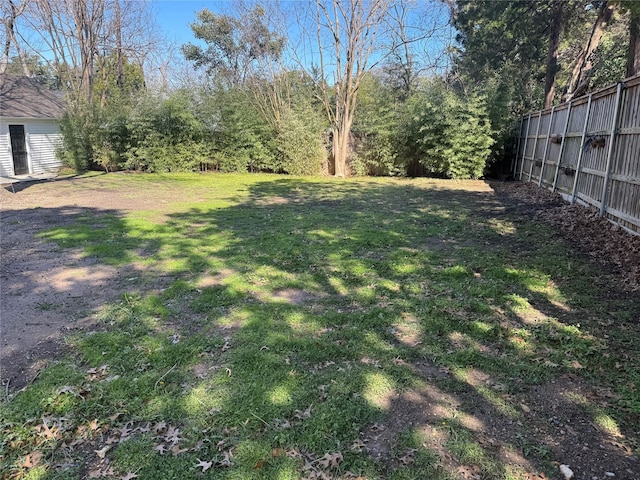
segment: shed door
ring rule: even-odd
[[[9,125],[10,137],[14,168],[14,174],[17,175],[28,174],[29,172],[28,161],[24,125]]]

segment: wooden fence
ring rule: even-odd
[[[636,234],[640,234],[640,74],[614,86],[548,109],[526,115],[520,119],[517,143],[517,154],[513,159],[511,168],[516,179],[536,183],[540,186],[561,194],[570,203],[579,202],[596,207],[601,215]]]

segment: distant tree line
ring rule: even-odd
[[[277,3],[240,5],[228,14],[200,10],[192,26],[194,41],[180,47],[182,57],[196,75],[169,89],[167,83],[168,58],[152,69],[163,73],[151,79],[149,59],[158,55],[159,44],[153,33],[151,13],[144,3],[115,0],[9,0],[3,3],[0,72],[27,74],[67,93],[70,107],[62,123],[64,142],[58,154],[73,168],[130,169],[153,172],[218,170],[228,172],[273,172],[294,174],[377,175],[425,175],[458,179],[483,177],[491,163],[506,155],[514,117],[530,109],[541,108],[618,81],[640,70],[640,7],[633,1],[525,0],[516,2],[472,1],[311,0],[289,4],[284,12]],[[281,26],[296,21],[296,32]]]

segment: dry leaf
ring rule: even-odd
[[[119,480],[131,480],[138,477],[138,475],[130,472],[125,475],[126,476],[121,477],[121,479]]]
[[[233,456],[231,450],[229,450],[223,453],[224,457],[220,462],[219,460],[218,465],[222,467],[230,467],[231,465],[231,459]]]
[[[287,456],[287,451],[282,448],[273,448],[272,451],[272,456],[275,458],[283,457]]]
[[[180,445],[174,444],[171,449],[171,453],[175,456],[176,456],[183,453],[188,451],[189,450],[188,448],[180,449],[179,446]]]
[[[177,428],[173,427],[169,427],[164,437],[166,441],[173,444],[177,443],[182,439],[179,434],[180,434],[180,430]]]
[[[100,459],[104,459],[106,455],[107,452],[111,449],[111,445],[107,445],[101,449],[93,451],[98,455],[98,456]]]
[[[72,395],[76,395],[77,394],[74,388],[74,387],[68,385],[62,387],[58,390],[58,394],[71,393]]]
[[[294,413],[294,417],[297,418],[301,419],[310,418],[311,416],[311,412],[313,404],[312,404],[304,411],[296,410]]]
[[[342,461],[343,461],[343,457],[342,453],[338,452],[333,454],[327,453],[318,461],[318,465],[319,464],[325,468],[337,468]]]
[[[265,464],[265,460],[264,459],[260,459],[253,468],[255,469],[259,469],[263,468],[264,464]]]
[[[167,426],[167,424],[163,421],[155,424],[153,428],[154,433],[159,434],[165,430]]]
[[[206,472],[213,464],[213,462],[208,462],[197,459],[198,460],[198,464],[196,464],[196,468],[202,468],[202,472]]]
[[[146,433],[150,431],[151,430],[150,425],[148,422],[144,427],[139,427],[138,430],[142,433]]]
[[[292,427],[291,423],[287,420],[275,419],[274,422],[274,428],[278,429],[279,430],[288,429]]]
[[[350,450],[355,451],[361,451],[366,446],[364,442],[362,440],[358,439],[357,440],[353,442],[354,443],[350,446]]]
[[[42,457],[42,453],[38,451],[33,451],[27,455],[23,464],[23,468],[24,467],[28,469],[32,468],[38,465],[39,464]]]
[[[416,449],[409,449],[405,455],[399,459],[402,464],[407,465],[408,465],[414,462],[414,453],[418,450]]]
[[[99,478],[104,476],[102,471],[100,470],[91,470],[88,475],[88,478],[92,479],[95,478]]]
[[[158,452],[162,455],[167,452],[167,450],[164,444],[161,443],[154,446],[153,449],[154,450]]]

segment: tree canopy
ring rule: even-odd
[[[144,3],[104,0],[86,3],[60,0],[11,0],[2,4],[2,18],[0,70],[37,76],[45,85],[67,90],[72,108],[64,122],[66,160],[78,168],[101,166],[109,169],[262,171],[301,174],[333,173],[337,175],[402,175],[425,174],[454,178],[479,178],[491,162],[505,154],[515,116],[531,109],[546,107],[636,74],[640,66],[640,10],[637,2],[618,0],[524,0],[512,3],[483,0],[429,1],[343,0],[272,3],[236,3],[222,11],[205,9],[196,13],[191,27],[193,40],[179,47],[190,79],[169,87],[167,68],[173,62],[154,44],[152,13]],[[161,67],[148,68],[153,57],[162,58]]]

